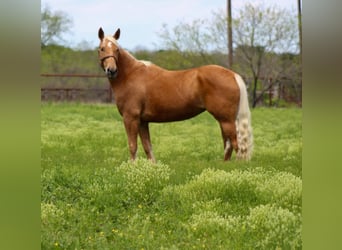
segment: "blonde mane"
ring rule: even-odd
[[[105,39],[111,42],[117,46],[119,46],[119,45],[116,39],[112,36],[109,35],[104,38]]]
[[[106,36],[104,37],[106,38],[103,38],[111,42],[115,45],[119,47],[119,45],[117,41],[113,36],[110,35]],[[144,60],[137,60],[142,63],[146,66],[149,66],[153,64],[152,62]],[[127,51],[126,51],[129,56],[135,59],[136,59],[132,54]]]
[[[112,36],[107,36],[103,39],[106,39],[114,44],[119,47],[119,44],[117,40]],[[146,66],[151,66],[153,63],[149,61],[143,60],[138,60],[138,61],[142,63]],[[137,60],[133,55],[127,51],[126,51],[129,56]]]
[[[138,60],[146,66],[149,66],[153,64],[152,62],[144,60]]]

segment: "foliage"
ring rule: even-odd
[[[254,108],[264,92],[268,90],[276,82],[284,77],[297,84],[301,82],[301,72],[298,53],[298,35],[296,23],[296,17],[288,10],[273,6],[267,6],[262,4],[248,3],[241,9],[233,20],[234,61],[232,68],[251,81],[247,81],[251,86],[252,105]],[[198,19],[189,24],[181,22],[170,28],[165,24],[159,34],[165,48],[182,52],[187,58],[196,54],[201,57],[201,64],[207,64],[212,63],[212,58],[204,51],[223,51],[226,55],[228,46],[227,31],[227,23],[226,12],[222,10],[215,11],[210,20]],[[261,94],[257,95],[258,80],[263,80],[262,90]],[[271,78],[273,79],[272,85],[266,81]],[[295,96],[301,96],[300,92],[294,92]],[[224,66],[228,66],[225,62]]]
[[[179,53],[181,53],[185,61],[196,62],[200,65],[195,65],[198,66],[208,64],[216,64],[215,59],[210,52],[214,52],[213,51],[215,44],[212,44],[211,37],[208,33],[210,29],[208,27],[205,20],[197,19],[190,24],[181,22],[177,26],[173,27],[171,33],[169,30],[168,25],[164,24],[162,29],[159,33],[159,35],[162,40],[163,46],[168,49],[176,51]]]
[[[183,185],[166,188],[161,197],[162,205],[174,211],[173,214],[188,215],[185,226],[188,232],[192,234],[197,238],[204,239],[202,243],[209,246],[216,246],[223,249],[243,249],[256,247],[258,249],[276,249],[277,247],[294,249],[299,247],[301,243],[301,220],[300,216],[302,183],[299,178],[284,172],[265,171],[261,169],[256,169],[245,171],[236,170],[229,172],[219,170],[207,169],[187,183]]]
[[[235,34],[234,38],[236,42],[237,46],[236,54],[240,59],[241,74],[252,77],[252,95],[253,99],[252,106],[255,107],[258,101],[257,92],[257,83],[261,76],[267,79],[271,78],[275,81],[285,76],[294,81],[298,81],[297,77],[299,70],[299,64],[293,64],[297,61],[288,58],[280,57],[275,54],[277,52],[294,52],[298,51],[298,34],[295,23],[296,19],[289,11],[274,6],[268,7],[261,5],[254,5],[249,3],[244,6],[239,13],[238,17],[233,22]],[[289,70],[289,68],[293,69],[295,65],[295,77],[291,74],[283,74]],[[266,91],[269,86],[264,83],[264,88]],[[285,59],[291,62],[289,65],[285,63]]]
[[[301,109],[256,109],[252,111],[255,147],[254,156],[250,162],[236,161],[233,155],[233,161],[226,163],[222,162],[223,153],[219,129],[215,121],[207,112],[195,118],[180,123],[151,124],[151,135],[158,163],[154,164],[144,159],[143,150],[139,151],[139,158],[136,162],[126,161],[129,157],[126,137],[120,115],[112,105],[59,104],[46,103],[41,106],[41,231],[41,249],[240,249],[301,249],[301,197],[302,193],[301,162],[302,137],[301,132]]]
[[[133,163],[129,162],[126,162],[120,165],[116,170],[118,175],[125,183],[122,191],[128,204],[133,203],[137,205],[146,204],[148,205],[154,202],[154,201],[158,196],[161,189],[165,187],[169,180],[170,175],[170,171],[169,167],[160,163],[156,165],[150,164],[152,163],[146,160],[139,159]]]
[[[233,24],[235,28],[235,34],[234,38],[237,44],[256,48],[261,47],[270,52],[289,52],[296,53],[298,50],[298,35],[296,23],[296,16],[292,14],[289,10],[274,5],[272,6],[267,6],[263,4],[258,4],[246,3],[239,12],[236,18],[234,19]]]
[[[46,5],[42,8],[41,15],[41,43],[42,47],[46,46],[46,45],[64,41],[63,38],[63,33],[70,31],[72,23],[72,19],[65,13],[61,11],[58,11],[52,12],[50,8]]]

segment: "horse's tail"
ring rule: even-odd
[[[248,99],[246,86],[243,80],[239,74],[235,74],[235,78],[239,87],[240,91],[240,99],[238,113],[236,119],[237,138],[239,151],[237,153],[237,159],[241,159],[250,160],[252,155],[253,145],[253,137],[251,123],[251,116]]]

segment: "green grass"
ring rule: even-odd
[[[298,249],[302,248],[301,237],[301,199],[302,191],[301,168],[302,135],[301,126],[302,109],[269,109],[259,108],[252,111],[254,138],[254,153],[251,162],[236,161],[234,153],[232,162],[223,162],[223,145],[218,124],[207,112],[193,119],[182,122],[150,125],[152,142],[158,163],[153,165],[147,160],[139,143],[138,161],[132,163],[128,160],[129,156],[125,131],[121,118],[114,105],[64,104],[45,104],[41,106],[41,151],[42,181],[41,218],[41,243],[42,249],[277,249]]]

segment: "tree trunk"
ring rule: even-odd
[[[256,97],[257,87],[258,78],[259,77],[255,76],[253,78],[253,98],[252,107],[255,108],[257,103],[257,95]]]
[[[227,22],[227,26],[228,44],[228,65],[232,70],[233,62],[233,58],[232,35],[232,22],[231,5],[231,0],[227,0],[227,16],[228,18]]]
[[[301,0],[297,0],[298,10],[298,23],[299,39],[300,56],[300,60],[302,56],[302,11]]]

